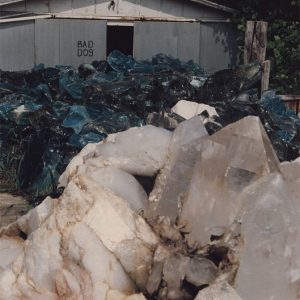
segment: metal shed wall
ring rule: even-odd
[[[27,22],[10,23],[6,23],[0,24],[0,69],[7,70],[13,70],[13,71],[25,69],[30,69],[34,64],[34,21],[25,21]]]
[[[200,54],[199,63],[203,69],[209,72],[213,72],[230,67],[236,66],[239,62],[239,52],[236,39],[237,41],[238,34],[237,29],[235,25],[231,23],[201,23],[200,32]]]
[[[201,67],[208,72],[213,72],[236,65],[238,62],[238,49],[236,45],[237,31],[233,25],[229,23],[203,23],[197,22],[193,23],[181,22],[150,22],[135,22],[134,47],[134,57],[137,59],[148,59],[158,53],[168,54],[180,59],[186,61],[191,59],[200,64]]]
[[[95,60],[101,60],[106,58],[106,46],[107,22],[103,20],[61,19],[40,19],[33,21],[25,21],[0,24],[0,69],[11,70],[18,70],[29,69],[35,64],[43,63],[47,66],[52,66],[59,64],[77,66],[84,62],[89,63]],[[165,22],[139,21],[134,23],[134,57],[139,60],[148,59],[159,52],[171,55],[184,61],[193,60],[208,72],[212,72],[233,66],[238,63],[238,51],[236,43],[237,31],[233,24],[229,23],[177,22]]]
[[[33,21],[5,23],[0,24],[0,69],[13,71],[29,69],[36,64],[43,63],[47,66],[53,66],[57,64],[70,65],[77,66],[84,62],[89,63],[95,60],[101,60],[106,58],[106,21],[100,20],[68,20],[42,19]]]
[[[174,57],[182,59],[183,61],[192,60],[199,62],[200,52],[200,23],[176,22],[150,22],[135,22],[134,37],[134,57],[141,60],[148,59],[158,53],[162,53],[171,55]]]
[[[35,27],[35,63],[43,63],[47,66],[52,66],[56,64],[71,65],[77,66],[83,62],[89,63],[95,60],[101,60],[106,58],[106,21],[100,20],[85,20],[44,19],[40,20],[36,20]]]

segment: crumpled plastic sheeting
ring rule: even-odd
[[[181,119],[170,113],[171,109],[178,101],[183,99],[208,104],[216,109],[219,116],[211,118],[205,112],[201,113],[207,130],[211,134],[229,124],[249,115],[259,116],[281,161],[292,160],[299,156],[300,144],[299,118],[289,110],[274,92],[269,92],[259,101],[255,88],[261,77],[260,65],[254,64],[217,72],[209,76],[196,64],[191,61],[185,63],[166,55],[160,54],[153,57],[151,61],[138,61],[117,51],[113,51],[108,57],[107,61],[95,61],[91,64],[83,64],[77,69],[67,66],[58,66],[51,68],[45,68],[41,64],[30,71],[18,72],[10,72],[0,71],[0,191],[25,193],[34,201],[49,195],[56,196],[58,176],[62,173],[72,157],[87,144],[101,141],[109,134],[126,130],[131,127],[149,124],[157,125],[173,130]]]
[[[196,99],[196,88],[204,83],[206,76],[199,66],[191,62],[185,63],[164,55],[158,55],[148,62],[139,62],[117,51],[113,51],[106,61],[96,61],[91,64],[82,64],[77,70],[68,66],[57,66],[53,68],[45,68],[41,64],[30,71],[16,72],[10,72],[0,71],[0,190],[10,192],[21,192],[27,194],[32,200],[41,199],[47,195],[55,196],[58,177],[62,173],[72,157],[78,153],[86,144],[101,141],[109,134],[127,130],[128,128],[145,124],[149,113],[160,112],[173,106],[181,98]]]

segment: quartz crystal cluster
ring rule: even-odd
[[[65,190],[58,198],[48,197],[28,213],[0,229],[0,300],[6,300],[56,300],[60,299],[101,300],[190,300],[268,300],[299,299],[300,291],[300,161],[280,163],[259,118],[253,116],[247,117],[222,129],[213,135],[208,135],[202,115],[198,115],[198,107],[194,107],[196,114],[189,112],[190,119],[180,123],[173,132],[150,125],[130,129],[126,131],[110,135],[104,140],[95,144],[89,144],[72,160],[59,180],[59,186]]]

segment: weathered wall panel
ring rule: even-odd
[[[12,70],[10,71],[30,69],[34,64],[34,21],[28,21],[26,22],[10,23],[0,24],[0,69],[5,70]]]
[[[207,72],[212,72],[234,66],[238,63],[238,51],[236,39],[237,39],[237,31],[234,25],[230,23],[201,23],[201,36],[200,59],[199,63]]]
[[[61,19],[60,22],[60,63],[63,64],[78,66],[80,64],[84,62],[89,63],[95,60],[100,60],[106,58],[106,21],[98,20],[65,20]]]
[[[199,62],[200,52],[201,43],[200,38],[200,23],[186,23],[180,24],[182,23],[178,24],[177,23],[178,29],[178,56],[181,60],[186,61],[192,60],[195,62]]]
[[[183,22],[152,22],[147,21],[143,22],[135,22],[134,53],[135,58],[140,59],[151,59],[152,56],[159,53],[163,53],[171,55],[184,61],[193,60],[201,65],[202,68],[208,72],[213,72],[236,65],[238,61],[238,50],[236,44],[237,32],[233,24],[227,23],[202,23],[198,22],[193,23]]]
[[[171,55],[184,61],[193,60],[197,62],[199,61],[200,33],[200,23],[174,22],[150,22],[135,22],[134,51],[134,56],[138,59],[149,59],[154,55],[160,53]]]
[[[36,64],[44,63],[46,67],[55,65],[60,64],[59,49],[59,45],[60,41],[59,37],[60,21],[55,19],[42,19],[40,20],[36,20],[35,27],[35,60]]]
[[[135,22],[134,39],[134,57],[138,59],[150,59],[154,55],[159,53],[163,53],[177,57],[178,52],[177,49],[178,42],[177,31],[177,22],[146,22]]]

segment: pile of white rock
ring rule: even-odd
[[[38,206],[12,224],[0,229],[0,299],[40,299],[125,300],[160,299],[265,300],[300,299],[300,161],[280,164],[259,119],[255,117],[246,117],[209,137],[200,116],[195,116],[179,124],[173,133],[150,125],[111,135],[104,141],[98,144],[89,144],[73,159],[60,179],[60,186],[64,187],[64,193],[57,199],[47,198]],[[155,182],[151,191],[148,195],[144,188],[145,182]]]

